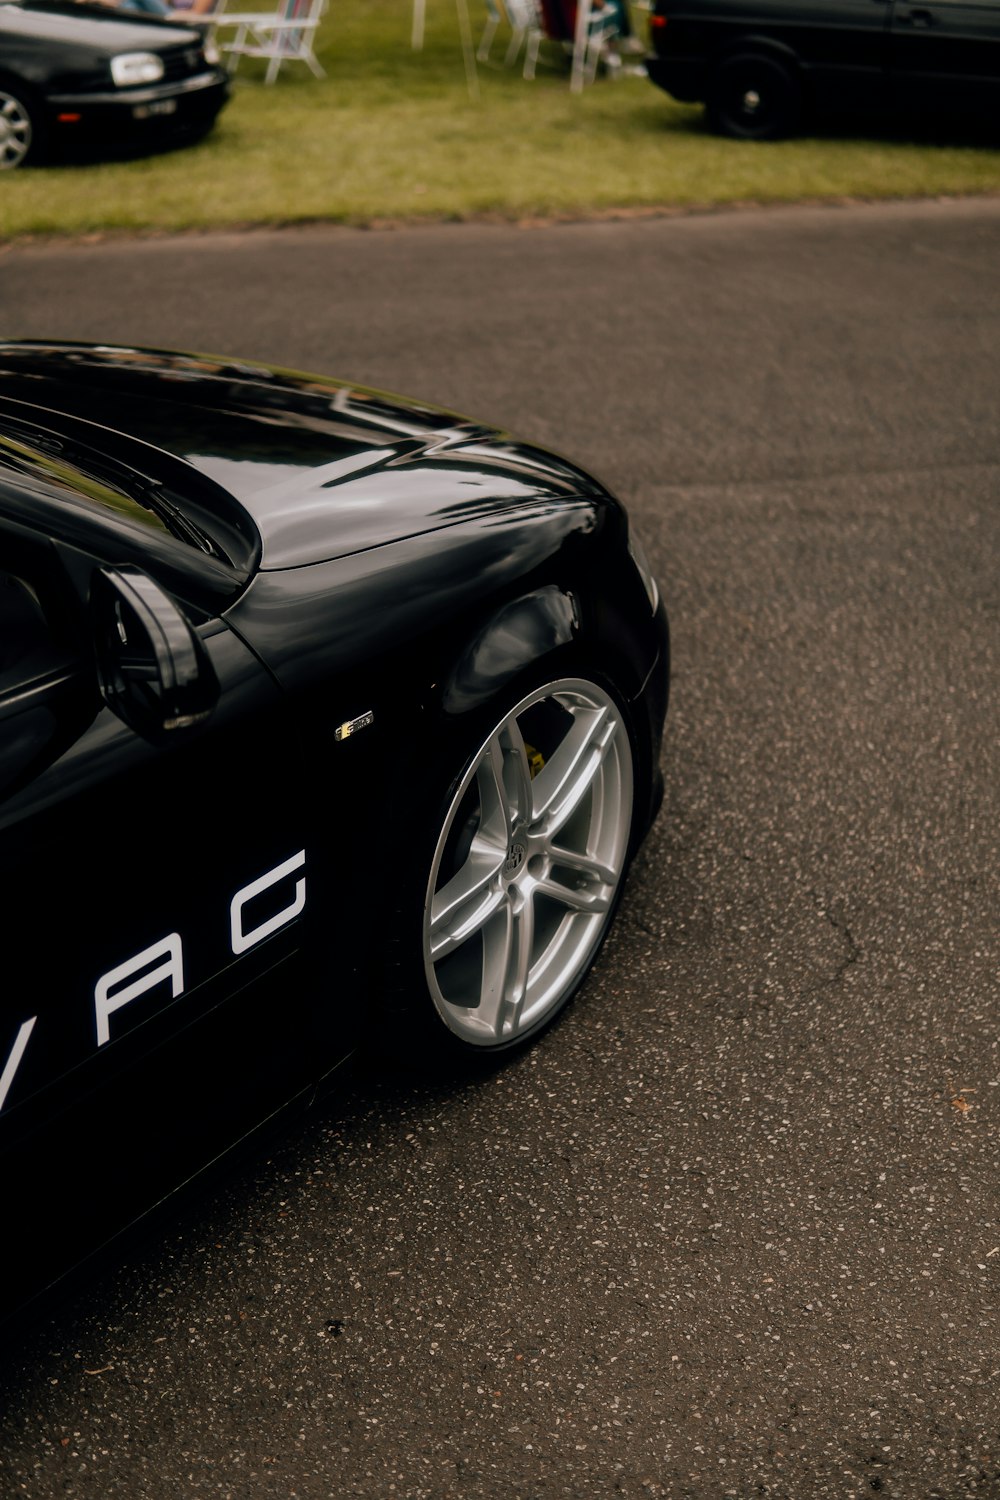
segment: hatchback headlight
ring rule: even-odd
[[[116,86],[123,87],[154,83],[160,80],[164,74],[164,68],[162,60],[154,54],[147,52],[136,52],[117,55],[111,59],[111,75]]]
[[[630,554],[636,566],[650,602],[651,609],[655,613],[659,600],[659,590],[644,548],[635,531],[630,527],[629,541],[628,545]]]

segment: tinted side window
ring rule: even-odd
[[[37,590],[29,578],[0,567],[0,697],[68,663],[68,654],[46,617]]]
[[[58,753],[67,736],[71,736],[81,714],[79,699],[89,675],[76,670],[85,655],[80,622],[76,619],[69,587],[47,541],[25,542],[22,535],[0,529],[0,798],[4,798]]]

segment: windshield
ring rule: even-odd
[[[0,495],[4,512],[14,522],[21,517],[35,529],[42,527],[51,537],[112,562],[129,562],[153,569],[163,585],[194,604],[215,610],[221,600],[231,601],[243,588],[259,563],[260,540],[250,519],[207,478],[157,450],[71,419],[57,430],[38,420],[29,407],[16,412],[0,409]],[[117,440],[121,453],[100,448],[87,441],[93,432]]]
[[[12,466],[70,490],[143,526],[158,530],[198,549],[207,555],[229,560],[214,540],[179,509],[176,496],[160,480],[141,473],[82,444],[6,414],[0,417],[0,453]]]
[[[44,452],[22,440],[23,433],[16,436],[11,432],[6,421],[0,419],[0,462],[20,473],[44,480],[48,485],[63,488],[126,516],[139,524],[169,534],[165,523],[149,508],[132,499],[123,491],[100,482],[97,477],[53,454]]]
[[[181,543],[185,552],[196,553],[246,577],[255,567],[259,556],[259,537],[249,516],[220,485],[169,453],[108,428],[22,403],[4,401],[0,407],[0,465],[63,495],[74,504],[91,508],[95,517],[140,528],[149,538],[155,533]]]

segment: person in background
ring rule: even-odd
[[[189,19],[207,18],[216,8],[216,0],[190,0],[190,4],[185,0],[180,0],[180,3],[175,3],[170,10],[169,15],[171,19],[182,21]]]
[[[591,25],[599,25],[607,34],[600,58],[607,69],[613,71],[621,66],[621,53],[644,52],[644,48],[634,33],[627,0],[592,0],[590,11]],[[577,16],[577,0],[540,0],[547,36],[571,47],[574,41]]]

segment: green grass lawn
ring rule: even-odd
[[[1000,150],[963,139],[912,142],[888,130],[868,139],[837,134],[760,146],[719,139],[705,131],[700,110],[677,105],[641,77],[599,81],[581,96],[571,95],[560,57],[553,51],[533,83],[502,67],[481,67],[479,102],[468,97],[452,0],[428,0],[427,40],[422,54],[411,51],[409,0],[333,0],[316,48],[329,77],[315,81],[300,64],[287,66],[270,89],[262,84],[263,64],[244,62],[214,134],[198,146],[131,161],[26,169],[0,177],[0,235],[79,234],[113,230],[169,230],[324,220],[360,225],[389,220],[550,217],[735,202],[909,197],[1000,192]],[[499,61],[508,39],[501,30],[493,47]],[[477,0],[471,0],[474,28],[481,20]]]

